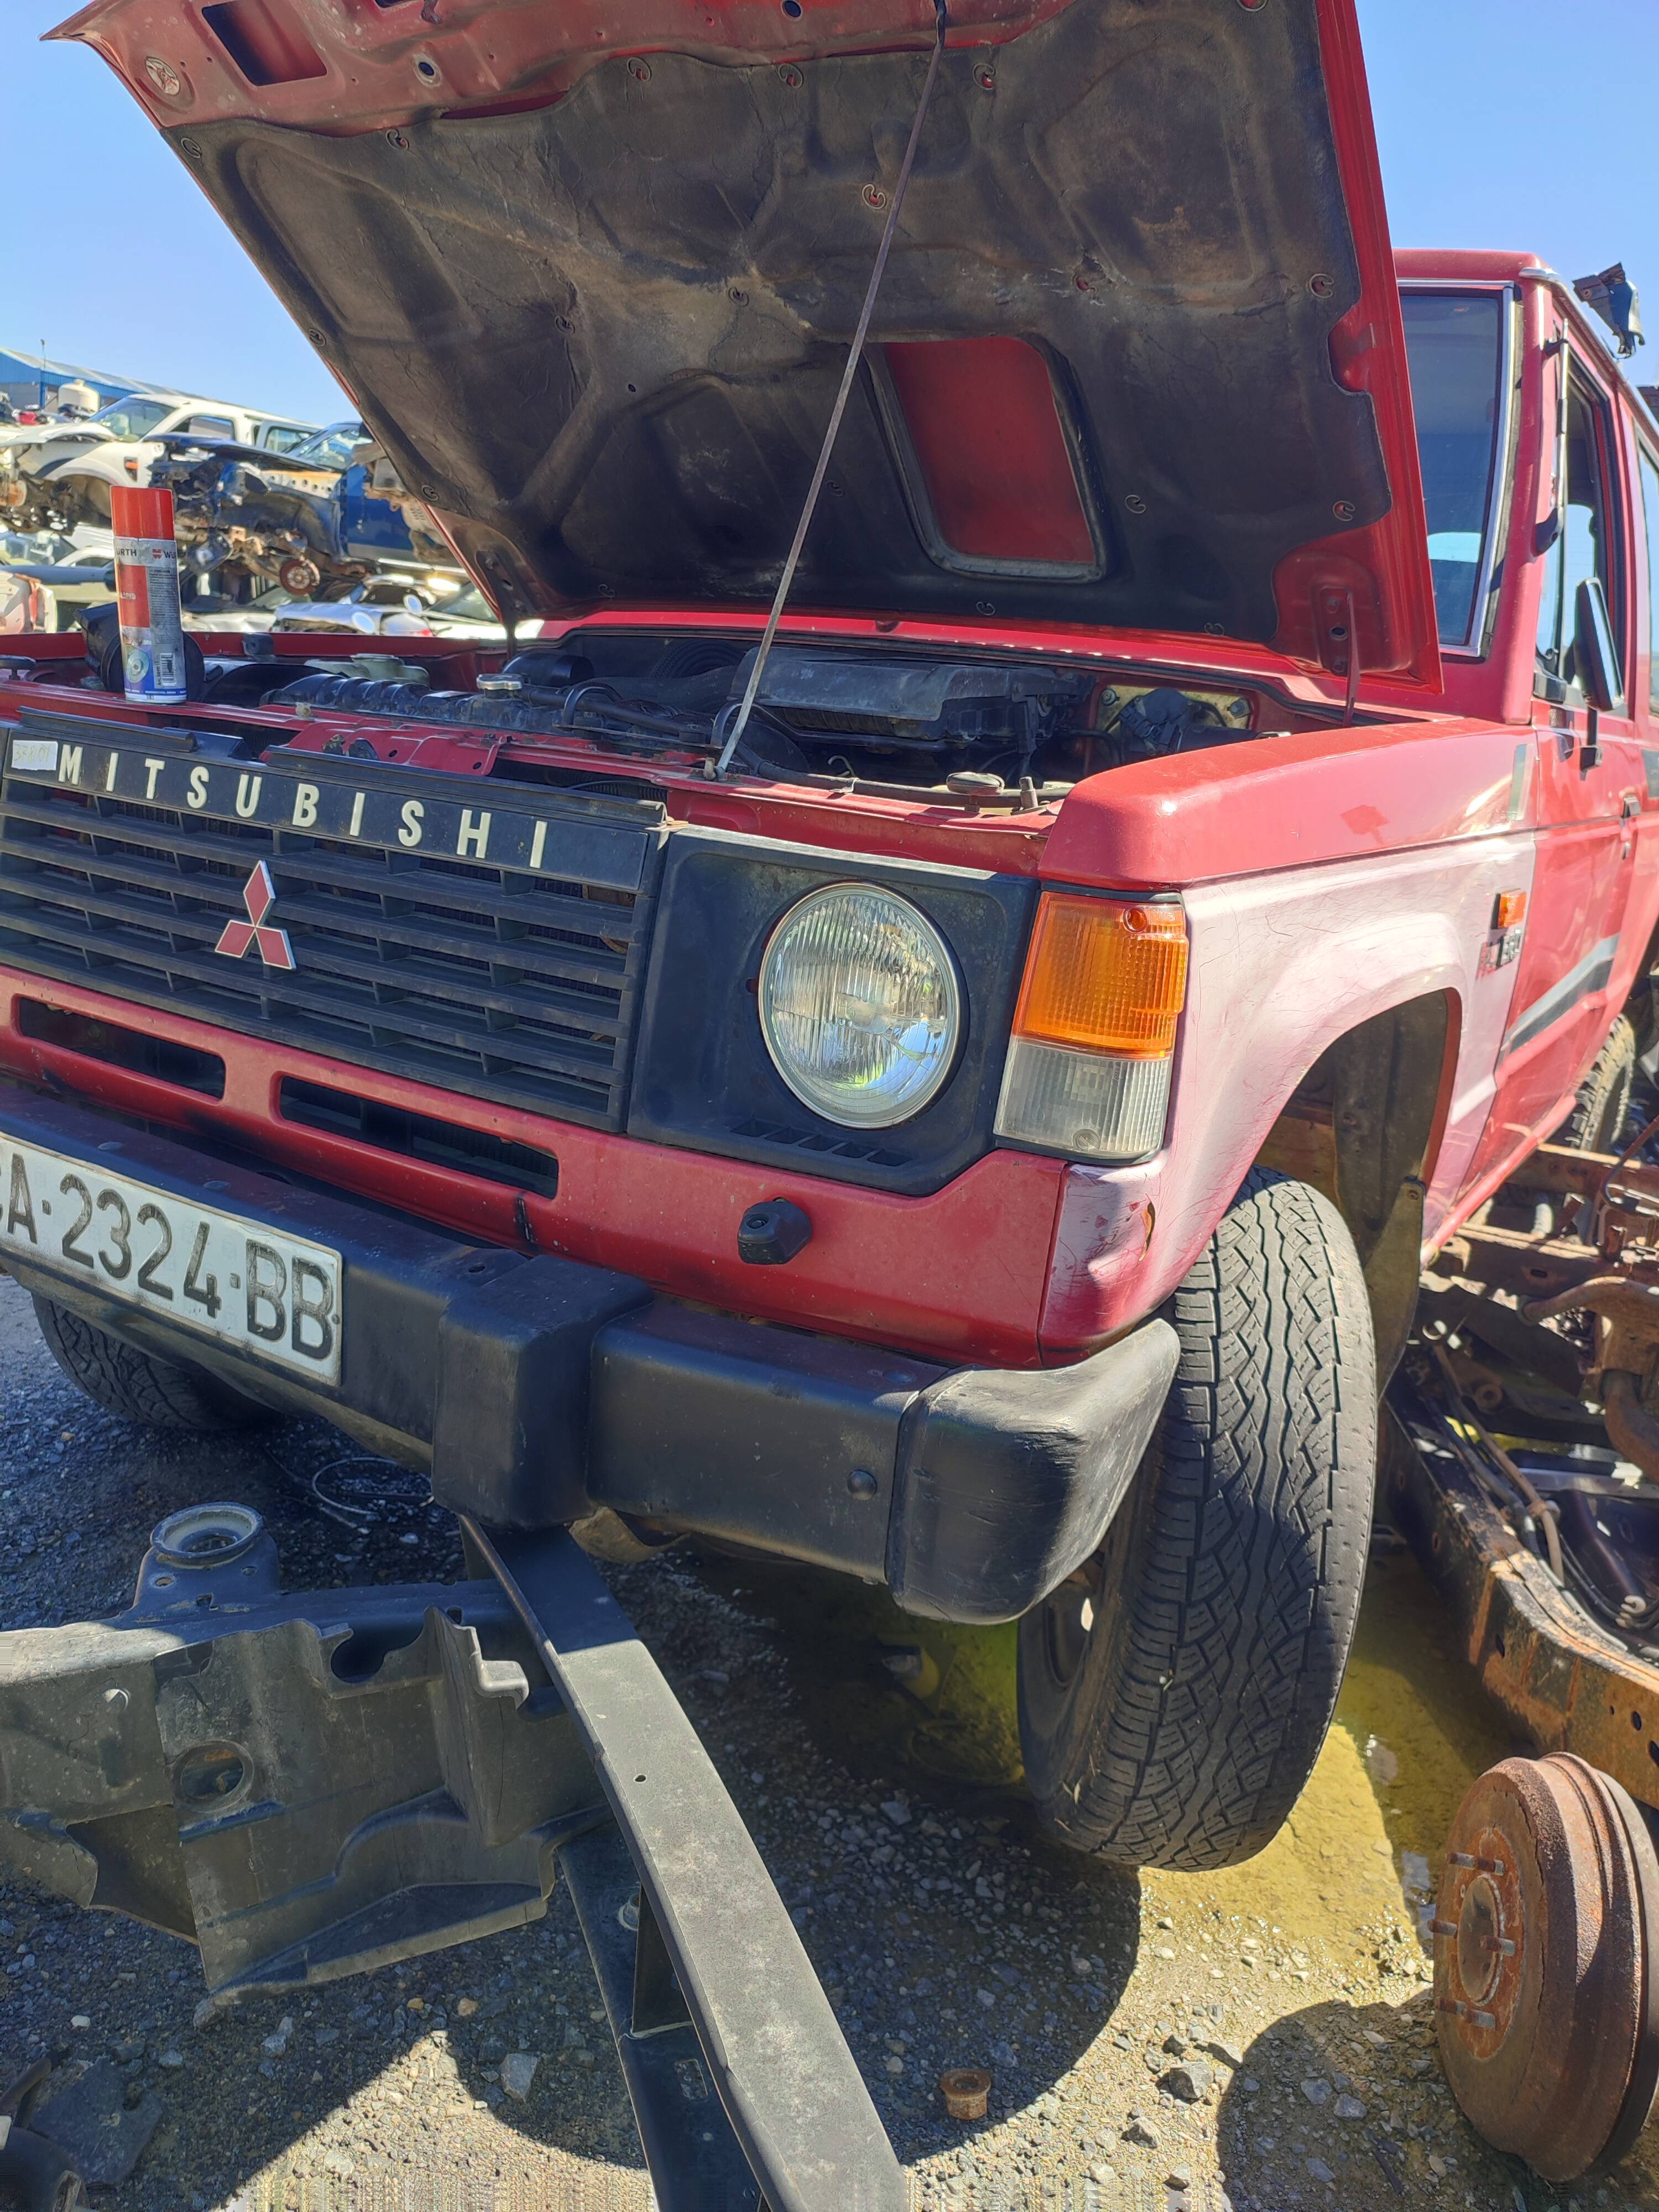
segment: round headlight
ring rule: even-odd
[[[909,902],[875,886],[848,884],[825,887],[800,900],[779,924],[765,951],[759,978],[759,1017],[768,1049],[781,1079],[802,1102],[827,1120],[854,1127],[887,1127],[915,1115],[937,1093],[949,1076],[963,1028],[961,991],[952,957],[939,932]]]

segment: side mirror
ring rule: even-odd
[[[1599,577],[1592,577],[1579,582],[1575,597],[1574,672],[1590,704],[1601,711],[1613,711],[1623,705],[1623,687],[1606,594]]]

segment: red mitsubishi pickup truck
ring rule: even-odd
[[[354,660],[345,638],[204,636],[195,698],[176,711],[127,706],[97,637],[23,639],[0,686],[0,1262],[33,1293],[52,1349],[94,1398],[138,1420],[202,1429],[301,1407],[411,1467],[479,1527],[571,1529],[599,1553],[640,1554],[684,1533],[883,1583],[917,1615],[1019,1625],[1021,1719],[1030,1789],[1058,1835],[1112,1858],[1205,1868],[1259,1849],[1297,1796],[1328,1726],[1352,1635],[1371,1515],[1379,1392],[1409,1329],[1420,1265],[1567,1116],[1605,1137],[1623,1109],[1659,910],[1658,429],[1562,280],[1523,253],[1390,253],[1352,0],[724,0],[720,8],[97,0],[64,27],[112,64],[249,251],[510,628],[502,650],[407,639],[398,663]]]

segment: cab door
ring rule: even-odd
[[[1561,326],[1549,353],[1555,438],[1547,477],[1553,495],[1536,524],[1534,550],[1540,573],[1531,780],[1523,812],[1535,824],[1536,859],[1493,1109],[1473,1180],[1544,1136],[1596,1055],[1627,994],[1640,951],[1624,942],[1641,847],[1650,872],[1654,857],[1640,821],[1648,804],[1645,763],[1630,696],[1635,656],[1635,602],[1630,556],[1633,518],[1623,417],[1610,386]],[[1613,669],[1609,702],[1597,705],[1596,661]]]
[[[387,499],[373,495],[371,467],[355,462],[342,473],[336,496],[339,517],[339,535],[343,549],[353,557],[372,561],[385,558],[412,559],[413,547],[409,531],[398,509]]]

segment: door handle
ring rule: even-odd
[[[1620,812],[1621,818],[1627,819],[1641,812],[1642,805],[1640,795],[1633,789],[1621,794]]]

